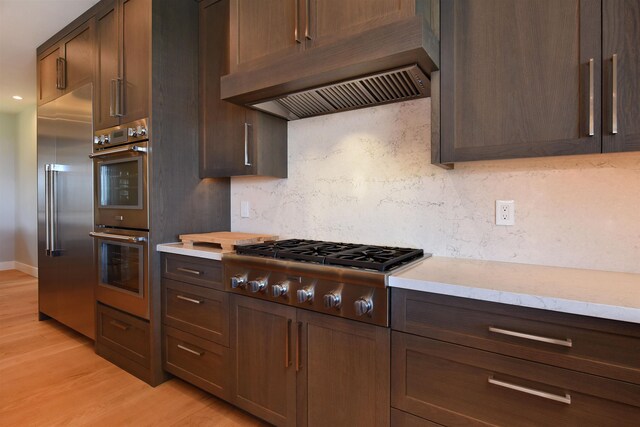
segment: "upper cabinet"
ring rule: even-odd
[[[640,11],[637,1],[604,1],[604,16],[601,0],[548,0],[515,2],[496,0],[454,0],[441,3],[441,64],[438,88],[434,89],[432,127],[433,163],[451,164],[463,161],[578,154],[640,149],[640,82],[640,58],[638,46]],[[612,118],[617,108],[618,134],[612,132]],[[624,86],[624,96],[616,95],[612,85],[617,77],[618,94]],[[617,52],[617,75],[613,70],[613,55]]]
[[[94,99],[94,129],[101,129],[129,122],[149,116],[151,73],[151,0],[113,0],[104,2],[97,16],[96,65],[96,89]]]
[[[285,120],[220,100],[220,76],[229,73],[229,0],[209,0],[200,3],[200,126],[200,177],[225,177],[245,175],[262,175],[286,178],[287,174],[287,124]],[[255,8],[267,14],[267,8],[263,9],[262,4],[267,2],[255,2]],[[261,34],[271,34],[264,27]]]
[[[93,56],[94,34],[94,19],[89,19],[63,38],[60,42],[53,45],[37,56],[37,104],[41,105],[92,81],[94,66]]]

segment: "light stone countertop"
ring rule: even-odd
[[[462,259],[441,257],[430,257],[389,278],[389,286],[394,287],[487,301],[576,314],[616,320],[640,323],[640,274],[625,273],[543,266],[513,263]]]
[[[216,260],[221,260],[223,252],[221,248],[216,248],[204,245],[195,244],[192,248],[185,248],[181,242],[172,243],[158,244],[155,249],[159,252],[170,253],[201,258]]]

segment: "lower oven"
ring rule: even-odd
[[[148,243],[149,233],[145,231],[140,231],[105,228],[101,228],[89,234],[95,239],[97,260],[98,279],[95,292],[96,298],[99,302],[149,320],[149,250]]]

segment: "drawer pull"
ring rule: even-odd
[[[182,350],[187,352],[198,356],[202,356],[203,354],[203,352],[199,352],[195,350],[191,349],[180,344],[178,344],[177,347]]]
[[[113,326],[124,331],[128,330],[130,325],[126,324],[127,323],[120,322],[116,320],[110,320],[109,324],[110,323]]]
[[[185,301],[190,302],[196,304],[200,304],[204,301],[186,297],[181,295],[177,295],[176,298]]]
[[[571,396],[567,393],[563,396],[558,395],[530,388],[521,386],[514,384],[494,379],[493,377],[489,377],[488,380],[489,383],[500,387],[506,388],[517,391],[551,400],[567,404],[571,404]]]
[[[490,332],[531,340],[552,344],[567,347],[572,347],[572,340],[567,338],[563,340],[528,334],[509,330],[498,328],[492,327],[487,328]]]
[[[198,276],[202,274],[202,272],[197,270],[190,269],[181,267],[177,267],[176,270],[182,272],[194,275],[198,275]]]

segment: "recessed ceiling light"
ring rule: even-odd
[[[15,94],[12,98],[16,100],[21,100],[24,99],[20,96],[16,95]]]

